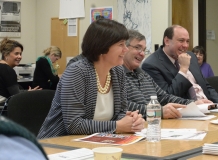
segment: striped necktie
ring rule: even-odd
[[[175,59],[175,64],[174,62],[176,69],[177,67],[178,72],[180,70],[180,66],[177,59],[176,61]]]

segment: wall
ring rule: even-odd
[[[24,46],[23,58],[21,63],[34,63],[37,57],[42,55],[43,50],[50,46],[50,37],[51,17],[59,17],[59,6],[60,0],[20,0],[21,4],[21,21],[22,29],[20,38],[12,38],[21,42]],[[154,51],[154,44],[162,45],[162,38],[164,30],[171,24],[171,6],[172,0],[152,0],[152,51]],[[90,8],[92,7],[113,6],[114,19],[117,20],[117,0],[85,0],[85,12],[86,18],[80,18],[80,27],[79,34],[80,38],[79,42],[81,43],[85,32],[90,23],[89,16],[90,18]],[[194,26],[194,44],[198,45],[197,44],[198,40],[197,34],[198,34],[197,26]],[[197,0],[194,0],[195,5],[194,5],[194,24],[197,24],[197,13],[196,9]],[[217,8],[212,3],[218,3],[216,0],[211,0],[207,3],[211,2],[213,8]],[[81,54],[81,46],[79,51]],[[208,56],[208,60],[211,61],[209,57]],[[213,14],[214,16],[217,14]]]
[[[43,55],[43,50],[49,47],[50,47],[51,43],[50,41],[51,37],[51,18],[54,17],[59,17],[59,4],[60,4],[59,0],[36,0],[36,12],[37,10],[36,19],[36,43],[36,56],[34,62],[36,59],[36,57]]]
[[[85,0],[85,16],[84,18],[80,18],[80,26],[79,37],[80,35],[79,44],[83,43],[82,42],[82,39],[90,23],[90,8],[97,7],[102,7],[113,6],[113,19],[117,20],[117,0]],[[81,53],[81,47],[78,48],[80,48],[79,52]]]
[[[21,1],[21,37],[15,37],[17,38],[11,37],[8,38],[13,39],[19,42],[24,45],[24,50],[22,55],[22,59],[20,63],[30,63],[35,61],[36,53],[36,18],[35,20],[36,14],[36,0],[19,0],[20,3]],[[0,40],[4,39],[1,36]],[[15,1],[17,0],[13,0]]]
[[[37,57],[42,55],[43,50],[50,46],[50,39],[51,17],[59,17],[59,6],[60,0],[20,0],[22,9],[21,13],[22,33],[21,38],[16,39],[21,42],[24,46],[23,58],[21,63],[34,63]],[[171,0],[152,0],[152,47],[155,44],[162,44],[162,38],[165,28],[169,26],[171,20],[170,11],[171,9],[170,4]],[[92,7],[113,6],[114,19],[117,20],[117,0],[85,0],[85,12],[86,18],[80,18],[80,27],[79,34],[80,38],[79,42],[81,43],[85,32],[90,23],[90,8]]]
[[[53,17],[58,17],[59,13],[59,0],[36,0],[37,5],[36,28],[36,33],[37,31],[36,38],[37,43],[36,46],[36,51],[38,57],[42,54],[42,50],[49,46],[50,44],[50,18]],[[154,46],[154,44],[162,44],[162,36],[165,29],[169,24],[170,23],[169,10],[170,10],[169,3],[172,0],[152,0],[152,46]],[[84,34],[90,23],[90,8],[95,7],[113,6],[113,17],[116,21],[117,17],[117,0],[85,0],[85,16],[84,18],[80,18],[80,27],[79,34],[80,38],[79,41],[80,45],[81,45]],[[81,46],[79,52],[81,53]]]
[[[171,25],[171,0],[152,0],[152,26],[151,24],[152,30],[152,51],[154,51],[154,44],[157,44],[162,45],[163,35],[166,28],[170,25]]]
[[[218,75],[218,67],[217,63],[218,57],[218,23],[217,18],[218,12],[217,7],[218,9],[218,1],[216,0],[207,0],[206,3],[206,29],[209,30],[214,30],[216,38],[215,40],[206,40],[207,54],[207,61],[211,66],[213,70],[215,75]]]

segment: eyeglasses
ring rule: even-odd
[[[142,49],[142,47],[138,46],[136,46],[128,45],[134,48],[135,49],[140,53],[143,51],[145,55],[151,54],[150,53],[150,51],[145,48],[146,49]]]

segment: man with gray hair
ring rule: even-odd
[[[137,31],[133,30],[129,30],[129,38],[126,42],[126,46],[128,47],[129,51],[125,54],[124,58],[124,62],[123,66],[126,74],[127,86],[127,90],[128,110],[131,111],[139,110],[139,113],[143,115],[146,119],[146,106],[150,100],[150,96],[156,95],[159,101],[162,106],[162,118],[180,118],[181,115],[177,108],[184,108],[186,104],[190,103],[194,100],[185,99],[168,94],[159,87],[150,76],[139,67],[147,52],[146,47],[146,41],[145,36]],[[200,104],[205,102],[200,100],[195,102],[196,104]]]

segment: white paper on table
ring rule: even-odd
[[[211,144],[205,143],[203,147],[202,148],[202,153],[216,155],[218,155],[218,144]]]
[[[53,154],[48,155],[49,160],[83,160],[94,157],[93,151],[89,149],[85,148],[80,148],[82,149],[77,149],[69,151]]]
[[[206,135],[206,131],[198,131],[195,129],[161,129],[161,139],[179,140],[202,140]],[[146,128],[144,129],[140,132],[134,132],[136,133],[135,135],[147,137],[146,136],[147,129]]]
[[[209,111],[212,112],[216,112],[214,113],[218,112],[218,109],[213,109]]]
[[[197,105],[193,102],[189,104],[185,107],[187,108],[180,108],[178,109],[179,111],[182,115],[182,117],[202,117],[206,116],[205,114],[201,112]]]
[[[210,111],[208,109],[209,106],[215,104],[213,103],[206,103],[198,105],[197,105],[201,112],[204,113],[210,113]]]
[[[204,116],[198,116],[200,117],[194,116],[193,117],[191,116],[185,117],[185,116],[181,118],[178,119],[192,120],[208,120],[213,118],[217,116],[213,115],[206,115]]]

